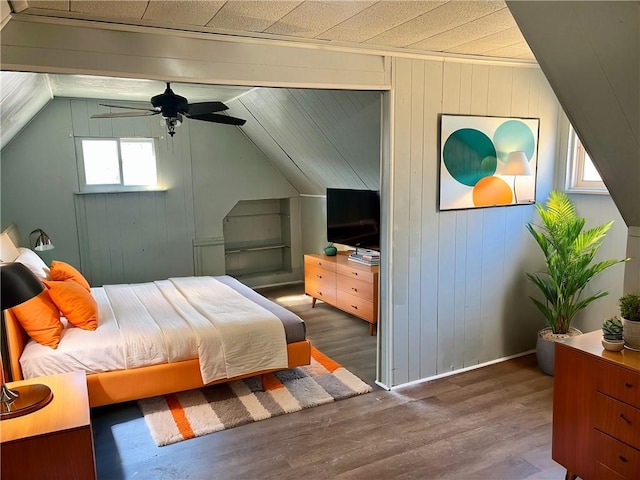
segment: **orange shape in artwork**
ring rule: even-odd
[[[487,206],[511,204],[513,200],[511,188],[509,186],[502,178],[494,176],[487,176],[478,181],[474,187],[472,193],[474,205],[479,207],[482,206]]]

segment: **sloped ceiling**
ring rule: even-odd
[[[596,165],[615,203],[628,226],[640,226],[640,1],[577,1],[555,2],[523,1],[507,1],[510,9],[536,57],[538,62],[586,149]]]
[[[252,91],[229,104],[229,115],[252,119],[241,129],[274,164],[301,194],[324,194],[326,187],[343,188],[356,188],[378,190],[380,182],[380,140],[381,92],[283,89],[260,89]]]

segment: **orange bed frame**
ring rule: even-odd
[[[87,380],[90,408],[193,389],[204,386],[201,377],[198,359],[123,370],[87,374]],[[8,349],[11,375],[14,381],[24,379],[19,361],[28,339],[28,335],[10,311],[5,311],[6,338]],[[310,364],[311,345],[308,340],[287,344],[289,368]],[[212,382],[209,385],[270,373],[275,370],[262,370],[253,373]]]

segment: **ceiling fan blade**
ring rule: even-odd
[[[188,104],[189,114],[191,116],[227,110],[229,107],[223,103],[218,101],[212,102],[202,102],[192,103]]]
[[[125,112],[118,112],[106,113],[94,114],[89,118],[113,118],[132,117],[136,117],[149,116],[156,115],[161,113],[160,111],[146,110],[137,110],[139,111]]]
[[[189,115],[188,118],[205,121],[224,124],[235,125],[240,126],[245,124],[246,120],[234,117],[212,113],[206,113],[208,114],[193,115]]]
[[[99,105],[107,107],[124,109],[137,110],[148,110],[144,108],[138,107],[120,105],[104,104],[100,103]],[[148,109],[150,111],[157,111],[153,109],[152,109]]]

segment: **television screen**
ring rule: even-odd
[[[379,250],[380,240],[380,200],[378,191],[367,190],[327,188],[326,194],[327,208],[327,241],[355,247],[360,247],[368,249]]]

